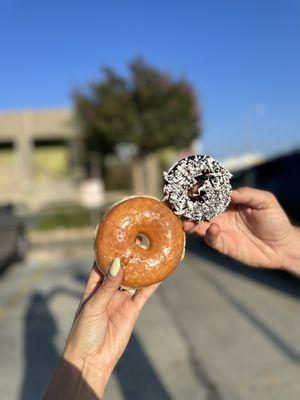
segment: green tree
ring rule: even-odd
[[[97,82],[92,83],[83,91],[77,91],[74,95],[75,107],[85,149],[89,152],[97,152],[104,155],[113,153],[117,144],[122,143],[135,144],[138,150],[137,158],[141,159],[147,155],[159,149],[172,146],[178,149],[188,147],[195,138],[201,133],[199,109],[194,92],[190,84],[184,79],[173,79],[167,74],[147,64],[141,59],[135,59],[129,66],[129,76],[121,76],[110,68],[103,68],[103,77]]]

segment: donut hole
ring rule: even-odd
[[[142,233],[138,233],[136,237],[135,242],[138,246],[145,250],[148,250],[150,247],[150,240],[148,236],[146,234]]]
[[[206,179],[205,175],[201,175],[194,178],[197,180],[196,186],[195,184],[190,190],[189,189],[188,195],[192,202],[203,202],[205,199],[206,195],[206,191],[201,189],[199,193],[198,189],[202,187],[206,180]]]

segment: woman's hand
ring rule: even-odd
[[[157,284],[141,289],[133,298],[128,291],[122,291],[118,290],[121,284],[123,273],[119,259],[115,259],[112,264],[106,280],[95,264],[94,265],[85,290],[81,304],[77,313],[62,355],[63,365],[59,366],[57,371],[49,385],[43,399],[56,399],[60,397],[54,397],[55,389],[66,375],[63,371],[68,364],[75,368],[78,372],[78,379],[74,378],[74,392],[69,388],[63,399],[75,398],[79,399],[88,397],[84,392],[79,396],[78,390],[81,386],[77,379],[84,380],[85,384],[97,395],[93,399],[102,397],[105,387],[114,367],[124,351],[131,335],[135,323],[143,306],[159,285]],[[61,367],[61,375],[58,373]],[[53,390],[53,379],[54,381],[54,393]]]
[[[208,245],[222,253],[251,266],[270,268],[285,268],[291,271],[297,272],[292,265],[292,257],[298,263],[300,271],[300,250],[297,255],[295,248],[300,247],[300,235],[296,228],[292,226],[288,218],[275,197],[271,193],[255,189],[245,187],[232,192],[231,204],[226,211],[218,216],[210,222],[203,222],[196,224],[186,220],[183,225],[185,231],[198,234],[204,237],[205,241]]]

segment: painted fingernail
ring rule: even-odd
[[[121,266],[120,260],[119,258],[115,258],[112,263],[109,271],[110,275],[114,277],[117,276],[120,270]]]

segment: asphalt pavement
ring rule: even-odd
[[[204,245],[200,239],[190,238],[185,259],[174,274],[162,285],[146,306],[137,325],[131,340],[110,381],[105,396],[106,400],[183,400],[298,400],[300,396],[300,281],[295,277],[279,272],[250,269],[219,255]],[[48,380],[57,363],[92,263],[91,238],[87,237],[83,240],[79,238],[70,240],[62,239],[35,244],[26,262],[11,265],[0,276],[0,388],[1,400],[38,400]]]

